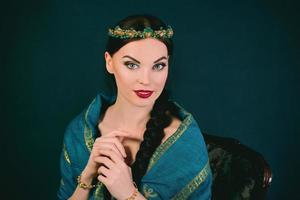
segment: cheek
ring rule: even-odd
[[[168,73],[167,71],[163,73],[157,75],[157,73],[154,77],[155,81],[156,84],[162,86],[160,85],[164,85],[167,79]]]
[[[134,81],[132,75],[130,75],[130,72],[125,70],[118,70],[120,71],[116,71],[115,74],[115,78],[117,83],[121,83],[119,85],[120,87],[125,86],[127,86],[133,83]]]

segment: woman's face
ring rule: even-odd
[[[166,45],[162,42],[153,38],[148,38],[131,42],[125,45],[121,48],[111,57],[109,53],[105,51],[106,67],[109,73],[114,74],[118,91],[118,98],[121,98],[137,106],[146,106],[153,105],[155,101],[160,95],[165,85],[168,74],[168,53]],[[154,92],[147,98],[138,97],[146,93],[136,93],[137,90],[148,90]]]

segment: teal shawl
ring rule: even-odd
[[[206,200],[211,198],[211,192],[212,176],[209,164],[207,149],[200,129],[192,114],[188,112],[177,103],[173,101],[180,109],[180,115],[182,122],[174,134],[158,147],[151,158],[146,173],[143,177],[139,186],[139,191],[148,199],[154,200],[185,199]],[[59,199],[68,199],[73,193],[77,186],[77,177],[82,172],[86,165],[95,140],[100,134],[97,125],[104,105],[110,105],[115,102],[116,96],[109,96],[100,92],[87,107],[68,124],[65,131],[60,160],[61,181],[57,195]],[[103,194],[104,184],[99,183],[96,188],[91,190],[89,199],[99,200],[104,199]]]

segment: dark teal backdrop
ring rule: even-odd
[[[107,28],[129,14],[148,13],[159,16],[174,28],[175,53],[170,78],[175,99],[195,115],[202,130],[218,135],[233,137],[263,154],[272,167],[274,178],[269,193],[269,199],[284,199],[300,197],[298,186],[300,162],[298,156],[300,126],[299,102],[300,66],[299,55],[300,51],[299,28],[299,3],[292,1],[253,0],[249,1],[160,1],[111,1],[37,0],[1,2],[1,90],[1,94],[2,154],[4,158],[1,163],[1,199],[54,199],[59,183],[59,158],[64,130],[69,121],[79,113],[104,87],[103,72],[103,55]],[[7,194],[11,198],[2,198]]]

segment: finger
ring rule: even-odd
[[[99,153],[101,153],[101,155],[108,156],[114,163],[118,164],[122,161],[123,163],[123,160],[120,159],[114,151],[107,150],[103,150]]]
[[[97,178],[100,182],[102,182],[106,187],[108,184],[108,178],[103,175],[100,174]]]
[[[115,137],[110,137],[112,138],[102,138],[101,142],[108,142],[113,143],[116,147],[121,153],[124,157],[127,157],[125,149],[121,142]],[[98,144],[94,144],[98,146],[99,145],[100,147],[100,142],[96,143]]]
[[[102,166],[100,168],[99,166],[98,173],[98,174],[103,175],[106,177],[108,177],[110,171],[108,170],[110,169],[105,168],[107,167]]]
[[[103,164],[108,168],[110,169],[113,168],[114,164],[115,165],[111,159],[107,157],[103,156],[97,156],[99,157],[95,157],[94,160],[94,161],[98,163]]]
[[[131,134],[125,131],[115,130],[112,131],[103,136],[104,137],[132,137]]]
[[[95,146],[98,156],[100,152],[99,150],[104,150],[102,149],[110,150],[114,151],[120,158],[124,159],[124,155],[121,152],[116,146],[114,143],[108,142],[102,142],[97,146]]]
[[[132,170],[130,166],[129,169],[130,175],[132,178]]]
[[[104,143],[108,144],[108,143],[115,147],[120,153],[123,157],[127,157],[125,149],[123,145],[118,139],[114,137],[115,138],[102,138],[101,142],[99,142],[95,144],[94,145],[95,149],[96,147],[98,148],[104,145],[102,144]]]
[[[120,129],[112,131],[105,135],[105,137],[111,137],[109,136],[116,137],[120,140],[121,143],[125,138],[136,139],[136,136],[135,135],[130,133],[126,131],[124,131]]]

